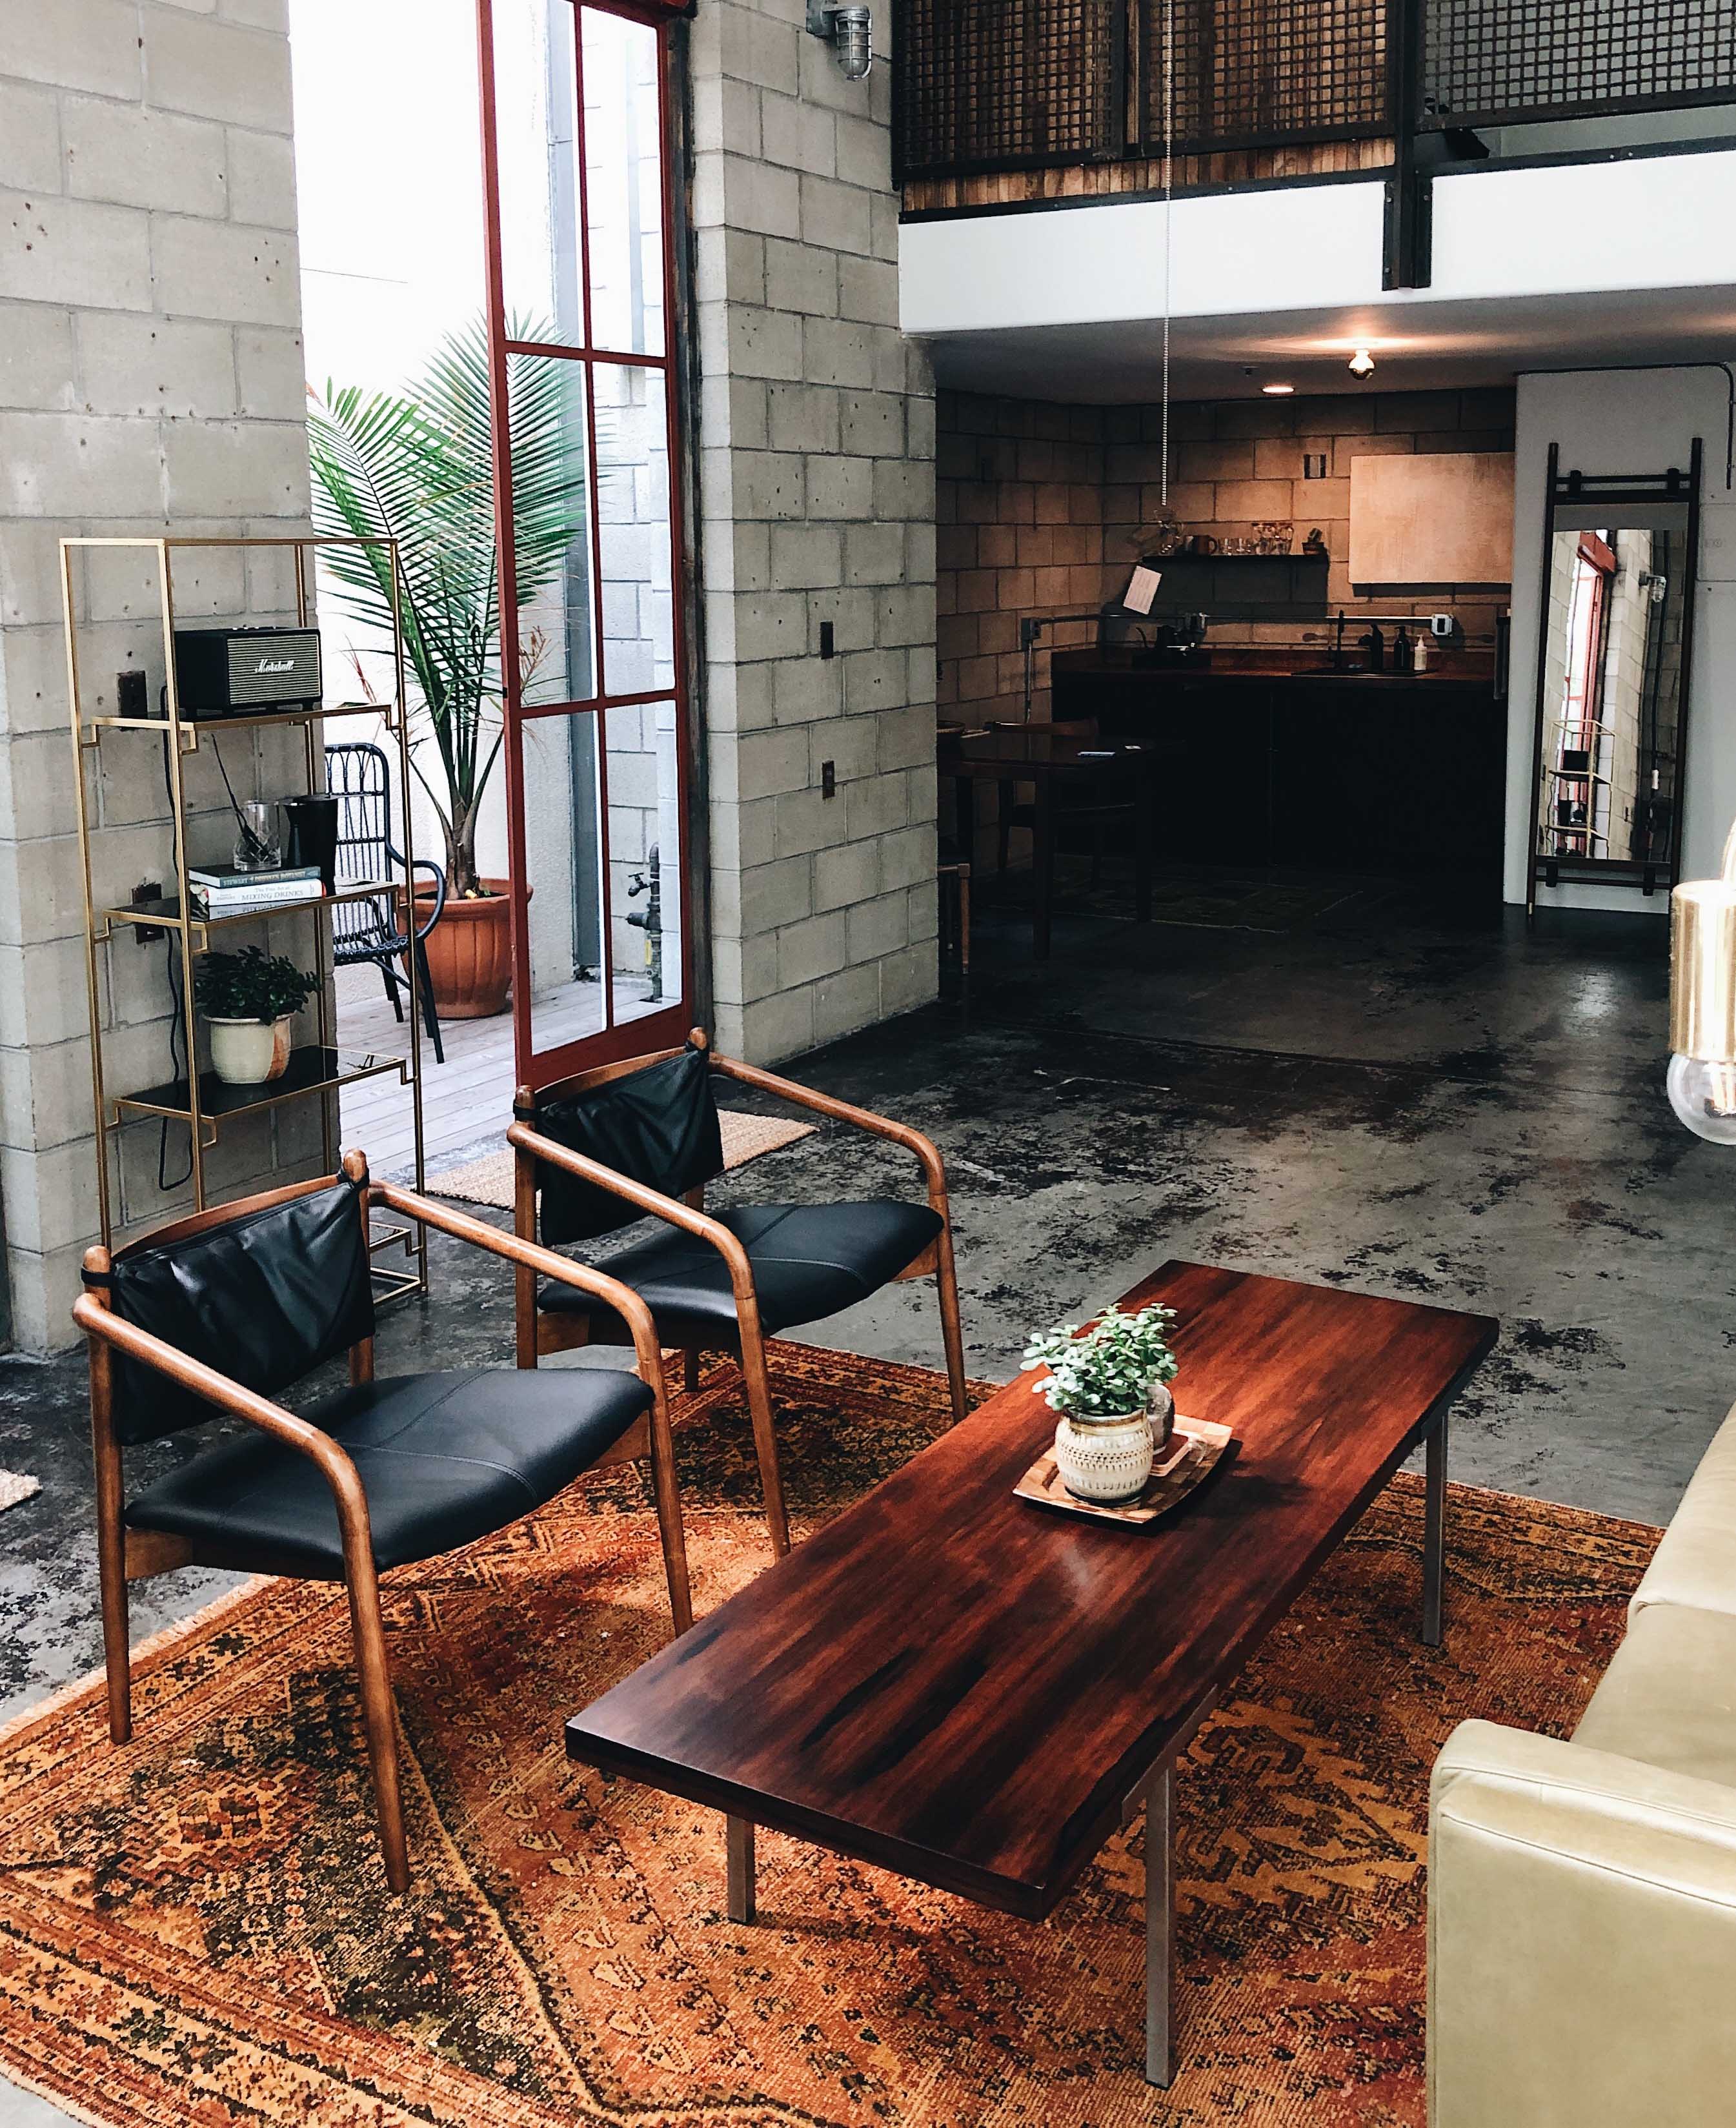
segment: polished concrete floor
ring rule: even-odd
[[[1171,1255],[1476,1309],[1502,1321],[1501,1343],[1457,1408],[1452,1451],[1455,1477],[1647,1520],[1664,1520],[1736,1390],[1736,1161],[1682,1133],[1662,1099],[1665,927],[1655,916],[1523,918],[1402,891],[1359,891],[1285,932],[1062,915],[1049,962],[1036,966],[1016,915],[979,913],[970,994],[817,1053],[798,1076],[928,1131],[947,1155],[972,1371],[1009,1377],[1027,1328],[1089,1312]],[[1,1709],[18,1708],[94,1665],[99,1649],[80,1359],[0,1361],[0,1465],[36,1472],[44,1492],[0,1518]],[[381,1370],[510,1358],[510,1284],[496,1266],[443,1245],[434,1252],[438,1304],[404,1307],[382,1323]],[[832,1127],[716,1185],[716,1201],[886,1193],[914,1180],[894,1150]],[[809,1334],[899,1360],[939,1361],[932,1288],[895,1287]],[[135,1633],[187,1610],[220,1584],[189,1572],[135,1590]],[[0,2088],[0,2121],[47,2121]],[[140,1472],[185,1451],[169,1443],[138,1458]]]

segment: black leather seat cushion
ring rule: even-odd
[[[353,1458],[368,1498],[375,1561],[382,1569],[434,1557],[501,1528],[553,1497],[615,1442],[653,1399],[638,1375],[610,1368],[525,1372],[496,1369],[403,1375],[348,1388],[310,1414]],[[344,1568],[335,1502],[325,1478],[309,1457],[264,1434],[254,1432],[198,1456],[130,1503],[125,1518],[131,1527],[186,1536],[244,1569],[255,1556],[269,1569],[339,1579]]]
[[[941,1233],[942,1218],[928,1207],[893,1200],[870,1200],[812,1206],[744,1206],[713,1215],[743,1242],[752,1269],[762,1328],[769,1334],[832,1315],[875,1292],[914,1260]],[[671,1227],[608,1258],[600,1267],[638,1291],[658,1319],[675,1317],[733,1327],[736,1318],[733,1293],[725,1259],[709,1242]],[[549,1312],[590,1313],[595,1303],[576,1288],[551,1284],[542,1292],[541,1304]]]

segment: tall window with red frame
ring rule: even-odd
[[[685,1029],[693,948],[686,886],[686,682],[681,625],[670,159],[668,8],[578,0],[479,0],[495,482],[500,546],[502,695],[513,891],[514,1006],[519,1077],[534,1085],[658,1045]]]

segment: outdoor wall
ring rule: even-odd
[[[703,552],[715,1018],[721,1042],[761,1060],[781,1057],[916,1005],[935,992],[934,552],[933,399],[926,358],[898,331],[898,204],[889,181],[890,69],[879,61],[867,81],[850,83],[787,0],[706,0],[693,26]],[[819,657],[822,624],[836,629],[836,658]],[[822,796],[823,764],[835,764],[836,796]],[[892,10],[875,9],[875,40],[885,44]]]
[[[1161,410],[1155,406],[1069,406],[942,391],[939,397],[938,575],[939,700],[944,714],[966,720],[1022,716],[1025,670],[1018,627],[1023,617],[1091,611],[1122,592],[1164,509]],[[1348,573],[1349,464],[1358,455],[1511,449],[1514,394],[1505,389],[1405,394],[1387,392],[1176,404],[1171,410],[1168,511],[1182,530],[1223,539],[1249,534],[1258,520],[1290,520],[1296,552],[1310,530],[1320,528],[1331,558],[1326,594],[1331,610],[1457,611],[1469,648],[1490,648],[1501,600],[1486,592],[1358,595]],[[1032,715],[1049,715],[1049,649],[1090,644],[1095,626],[1077,624],[1045,633],[1033,663]],[[1218,620],[1210,627],[1213,643],[1298,640],[1297,624]],[[1304,478],[1304,455],[1325,456],[1326,477]]]
[[[1685,752],[1681,876],[1705,876],[1718,870],[1723,841],[1736,810],[1736,720],[1729,705],[1736,676],[1736,496],[1727,485],[1728,382],[1718,368],[1687,367],[1542,373],[1520,377],[1517,393],[1513,609],[1510,695],[1506,899],[1524,902],[1531,836],[1531,795],[1539,628],[1543,601],[1542,542],[1548,446],[1559,444],[1561,468],[1592,473],[1656,473],[1672,465],[1686,468],[1694,439],[1702,439],[1705,460]],[[1539,888],[1539,905],[1605,908],[1667,917],[1666,897],[1645,898],[1631,889]]]
[[[57,570],[57,539],[72,533],[266,533],[304,528],[307,503],[288,63],[281,1],[61,0],[61,5],[0,7],[0,1160],[14,1338],[27,1350],[67,1344],[80,1252],[97,1231],[78,855]],[[168,865],[161,742],[147,734],[112,734],[88,782],[100,824],[98,892],[120,900]],[[154,696],[163,678],[154,568],[135,555],[81,573],[90,705],[112,710],[116,671],[143,667]],[[100,985],[114,1085],[126,1090],[168,1076],[165,948],[124,938],[102,952]],[[188,563],[177,585],[189,614],[203,621],[282,615],[287,579],[231,552]],[[225,1192],[277,1166],[303,1166],[318,1142],[318,1114],[296,1104],[224,1138],[210,1171]],[[124,1156],[128,1216],[154,1219],[185,1202],[185,1193],[158,1191],[155,1131],[134,1129]],[[208,746],[192,768],[195,857],[225,853],[231,837]],[[284,747],[229,743],[224,753],[240,796],[293,787]],[[178,1173],[186,1138],[171,1134],[170,1173]]]

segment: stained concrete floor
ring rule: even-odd
[[[1736,1389],[1736,1163],[1681,1131],[1662,1099],[1665,928],[1654,916],[1522,918],[1489,910],[1446,916],[1426,895],[1359,893],[1288,935],[1063,915],[1050,962],[1036,967],[1016,916],[979,915],[971,992],[804,1059],[798,1075],[931,1133],[948,1157],[971,1370],[1008,1378],[1027,1329],[1100,1306],[1164,1256],[1179,1256],[1478,1309],[1501,1319],[1501,1344],[1459,1404],[1452,1441],[1455,1477],[1645,1520],[1665,1520]],[[0,1361],[0,1465],[36,1472],[42,1494],[0,1517],[0,1713],[23,1707],[96,1665],[99,1649],[80,1358]],[[381,1370],[510,1358],[510,1285],[497,1268],[437,1242],[434,1302],[401,1309],[382,1323]],[[906,1161],[885,1146],[833,1127],[717,1185],[717,1202],[884,1192],[909,1186]],[[940,1347],[930,1288],[903,1286],[815,1328],[813,1340],[934,1365]],[[186,1613],[223,1584],[189,1572],[135,1590],[135,1634]],[[26,2128],[61,2118],[0,2086],[0,2120]],[[173,1442],[137,1456],[140,1475],[187,1451]]]

